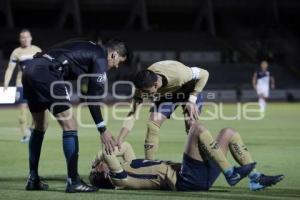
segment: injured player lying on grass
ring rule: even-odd
[[[253,160],[238,132],[230,128],[226,128],[222,129],[215,140],[213,138],[208,130],[201,124],[194,123],[191,127],[186,144],[184,153],[182,163],[175,163],[168,161],[136,159],[134,152],[130,144],[125,142],[110,155],[103,151],[99,152],[92,164],[92,169],[90,175],[90,181],[95,187],[110,189],[141,189],[191,191],[205,191],[210,189],[221,172],[223,173],[229,185],[234,186],[242,179],[248,176],[250,190],[255,191],[274,185],[283,179],[283,175],[267,176],[259,172],[255,167],[256,163]],[[233,166],[229,163],[226,157],[228,150],[240,167]],[[123,158],[123,163],[120,162],[118,158]]]

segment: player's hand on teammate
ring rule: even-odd
[[[119,134],[116,140],[116,145],[120,151],[122,143],[126,140],[125,139],[129,133],[130,132],[129,129],[125,128],[127,127],[122,127],[122,129],[121,129]]]
[[[120,134],[116,140],[116,147],[117,145],[119,152],[121,150],[122,146],[123,142],[124,144],[125,138],[125,137],[121,135],[120,137]]]
[[[120,151],[122,143],[124,142],[122,138],[117,138],[116,143],[116,145]]]
[[[198,120],[199,115],[199,111],[197,105],[197,104],[191,102],[187,102],[185,106],[185,112],[187,112],[190,119],[191,120]]]
[[[113,137],[111,133],[107,130],[105,132],[101,134],[101,140],[104,145],[106,153],[110,155],[114,152],[114,148],[116,145],[115,139]]]

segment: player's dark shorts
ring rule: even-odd
[[[27,103],[27,101],[24,96],[24,94],[23,87],[17,87],[16,94],[16,103],[19,104]]]
[[[28,101],[28,105],[31,112],[41,112],[47,109],[54,114],[56,114],[66,110],[70,108],[70,102],[67,89],[64,83],[57,84],[51,85],[57,81],[64,81],[62,76],[62,72],[55,68],[54,69],[53,63],[45,58],[36,58],[27,62],[24,71],[23,69],[22,82],[24,91],[24,95]]]
[[[190,94],[193,90],[195,85],[195,81],[190,81],[190,82],[186,84],[180,89],[179,90],[169,94],[162,97],[157,101],[154,101],[154,105],[155,106],[151,107],[150,112],[156,112],[161,113],[168,118],[170,118],[171,114],[175,111],[178,106],[180,105],[184,106],[184,103],[188,102],[188,101]],[[199,93],[197,97],[196,103],[200,112],[201,112],[203,101],[203,97],[202,93]]]
[[[220,173],[220,169],[219,168],[215,162],[211,160],[205,161],[199,161],[194,159],[190,157],[186,154],[184,154],[183,157],[182,166],[180,171],[178,172],[176,186],[177,190],[182,191],[204,191],[209,190],[215,181],[218,177]]]

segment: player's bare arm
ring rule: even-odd
[[[10,81],[14,70],[17,64],[15,63],[17,62],[15,62],[10,59],[10,61],[6,70],[4,80],[4,90],[6,90],[8,88],[9,84]]]
[[[194,79],[198,80],[195,85],[195,87],[193,91],[190,95],[188,102],[186,104],[185,108],[189,116],[188,116],[190,120],[198,120],[199,112],[198,106],[196,104],[197,97],[200,92],[202,91],[205,86],[207,82],[209,77],[209,73],[207,70],[199,68],[193,67],[191,68],[192,74],[192,79]]]
[[[139,97],[138,90],[135,94],[135,96],[132,101],[131,107],[131,111],[129,112],[127,116],[123,122],[123,124],[118,136],[117,135],[116,144],[120,149],[121,147],[121,145],[126,138],[128,136],[132,129],[136,120],[137,110],[139,105],[142,104],[143,100]]]

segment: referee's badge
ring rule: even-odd
[[[107,78],[106,73],[102,73],[104,74],[100,74],[97,79],[97,82],[104,83],[106,82]]]

